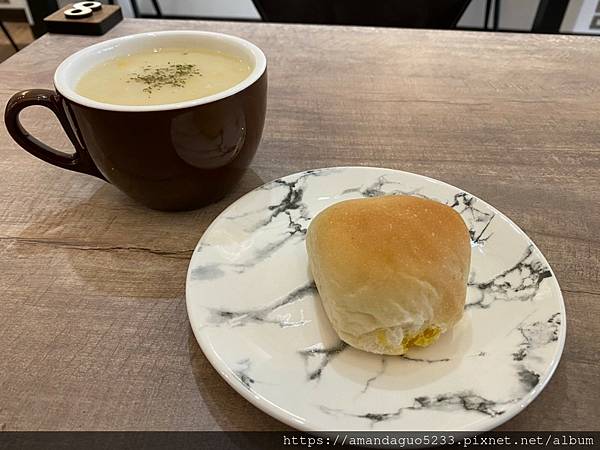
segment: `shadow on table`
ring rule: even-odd
[[[251,190],[263,184],[263,180],[252,170],[248,170],[234,191],[221,201],[200,209],[184,212],[162,212],[149,209],[133,201],[113,186],[106,184],[81,184],[82,188],[91,192],[88,198],[74,200],[66,197],[31,213],[31,224],[16,237],[21,255],[60,268],[54,272],[69,285],[63,287],[89,297],[101,296],[111,298],[150,299],[167,299],[181,296],[184,288],[187,269],[191,255],[198,241],[208,226],[226,207]],[[60,209],[60,205],[73,205],[77,205]]]
[[[199,347],[191,328],[188,331],[188,351],[192,371],[198,390],[211,414],[222,430],[235,431],[287,431],[292,429],[267,415],[251,404],[236,392],[224,381],[206,358]],[[237,435],[231,434],[231,440],[241,448],[256,448],[256,442],[246,441],[243,435]]]

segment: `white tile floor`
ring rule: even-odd
[[[530,30],[539,4],[539,0],[502,0],[500,9],[499,26],[501,29],[524,30]],[[458,25],[460,27],[482,27],[484,23],[485,8],[486,0],[473,0],[465,12]],[[491,13],[488,25],[491,27],[492,23]]]

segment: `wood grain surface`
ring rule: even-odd
[[[584,37],[242,23],[126,20],[101,38],[48,34],[0,65],[0,95],[3,104],[19,89],[51,86],[54,69],[70,53],[100,40],[147,30],[186,29],[222,31],[250,39],[264,50],[269,60],[269,104],[263,141],[250,170],[234,193],[218,204],[189,213],[154,212],[134,203],[110,185],[91,177],[62,170],[37,160],[18,147],[1,127],[0,145],[0,430],[267,430],[288,428],[241,399],[213,370],[195,342],[186,317],[184,288],[189,256],[206,227],[233,200],[266,181],[303,169],[339,165],[368,165],[400,169],[438,178],[481,197],[508,215],[531,236],[552,265],[563,290],[567,308],[567,342],[561,362],[550,384],[528,408],[501,428],[505,430],[597,430],[600,419],[600,237],[600,71],[600,40]],[[56,120],[47,111],[31,108],[23,114],[25,125],[38,137],[62,149],[69,148]]]

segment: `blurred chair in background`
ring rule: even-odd
[[[155,11],[155,17],[160,18],[163,16],[161,8],[159,3],[158,0],[151,0],[152,5]],[[135,17],[141,17],[140,10],[136,0],[129,0],[131,5],[132,11]],[[109,5],[110,4],[115,4],[115,0],[108,0]]]
[[[455,28],[462,15],[474,0],[298,0],[251,0],[263,21],[271,22],[345,25],[360,25],[392,27],[446,29]],[[559,33],[561,24],[570,0],[539,0],[531,31],[541,33]],[[109,4],[128,2],[135,17],[150,18],[228,20],[241,20],[222,17],[197,17],[192,15],[174,16],[163,13],[159,0],[145,0],[154,8],[154,13],[141,13],[140,8],[141,0],[106,0]],[[478,30],[511,31],[510,23],[504,26],[505,30],[500,29],[500,20],[502,5],[501,0],[481,0],[483,8],[483,25],[466,29]],[[196,0],[172,0],[170,2],[191,3]],[[516,5],[506,5],[507,10],[512,8]]]
[[[2,21],[0,21],[0,28],[3,33],[15,51],[18,51],[19,49],[16,43],[7,29]]]
[[[447,29],[455,27],[463,12],[469,4],[471,0],[416,0],[412,1],[396,0],[252,0],[262,19],[271,22],[374,26]]]
[[[540,1],[531,31],[535,33],[559,33],[567,8],[569,5],[569,0],[540,0]]]

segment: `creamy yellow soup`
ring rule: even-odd
[[[91,69],[81,77],[75,89],[77,93],[87,98],[101,102],[120,105],[155,105],[181,102],[209,96],[231,88],[247,78],[252,70],[250,63],[246,60],[219,51],[195,48],[160,48],[111,59]]]

